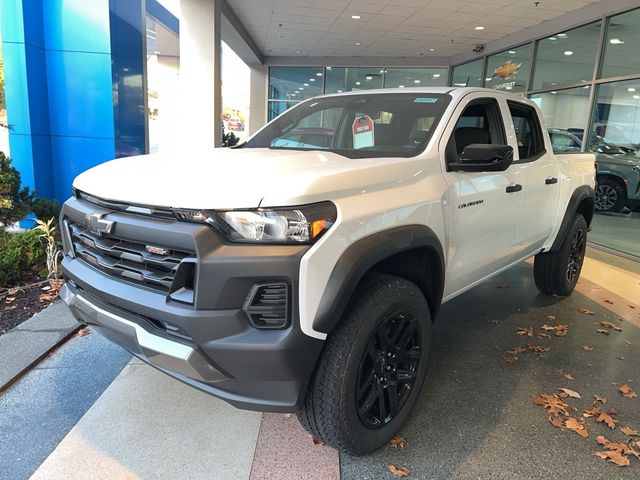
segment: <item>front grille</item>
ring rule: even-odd
[[[194,253],[172,249],[154,245],[155,248],[166,250],[166,254],[153,253],[147,252],[147,244],[121,239],[110,235],[100,235],[92,232],[85,226],[69,221],[68,224],[70,236],[76,257],[82,260],[108,275],[157,290],[165,293],[169,293],[181,261],[190,257],[194,257]]]

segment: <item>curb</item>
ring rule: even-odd
[[[13,384],[51,352],[70,339],[83,325],[79,323],[72,317],[65,304],[60,301],[56,301],[47,308],[4,334],[0,338],[0,365],[4,366],[0,374],[0,394]]]

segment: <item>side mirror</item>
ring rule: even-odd
[[[504,171],[513,163],[513,148],[508,145],[486,144],[471,144],[464,149],[458,163],[450,163],[448,166],[451,171],[481,172],[500,171]]]

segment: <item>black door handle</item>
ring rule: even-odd
[[[512,193],[517,192],[522,190],[522,185],[520,184],[516,184],[514,185],[510,185],[506,187],[506,192],[508,193]]]
[[[545,184],[547,185],[556,184],[558,181],[558,179],[554,177],[550,177],[545,180]]]

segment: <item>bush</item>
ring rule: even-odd
[[[45,248],[40,239],[40,233],[32,230],[22,233],[11,234],[0,232],[0,285],[4,286],[15,283],[22,278],[24,274],[30,271],[33,266],[43,263],[45,260]]]
[[[31,212],[39,219],[46,220],[54,217],[54,223],[58,223],[57,222],[60,212],[60,206],[56,200],[51,200],[41,197],[37,197],[32,201],[31,206]]]
[[[5,225],[22,219],[30,212],[32,203],[34,199],[34,195],[27,186],[20,189],[21,181],[20,173],[11,165],[11,160],[2,152],[0,152],[0,222]]]

